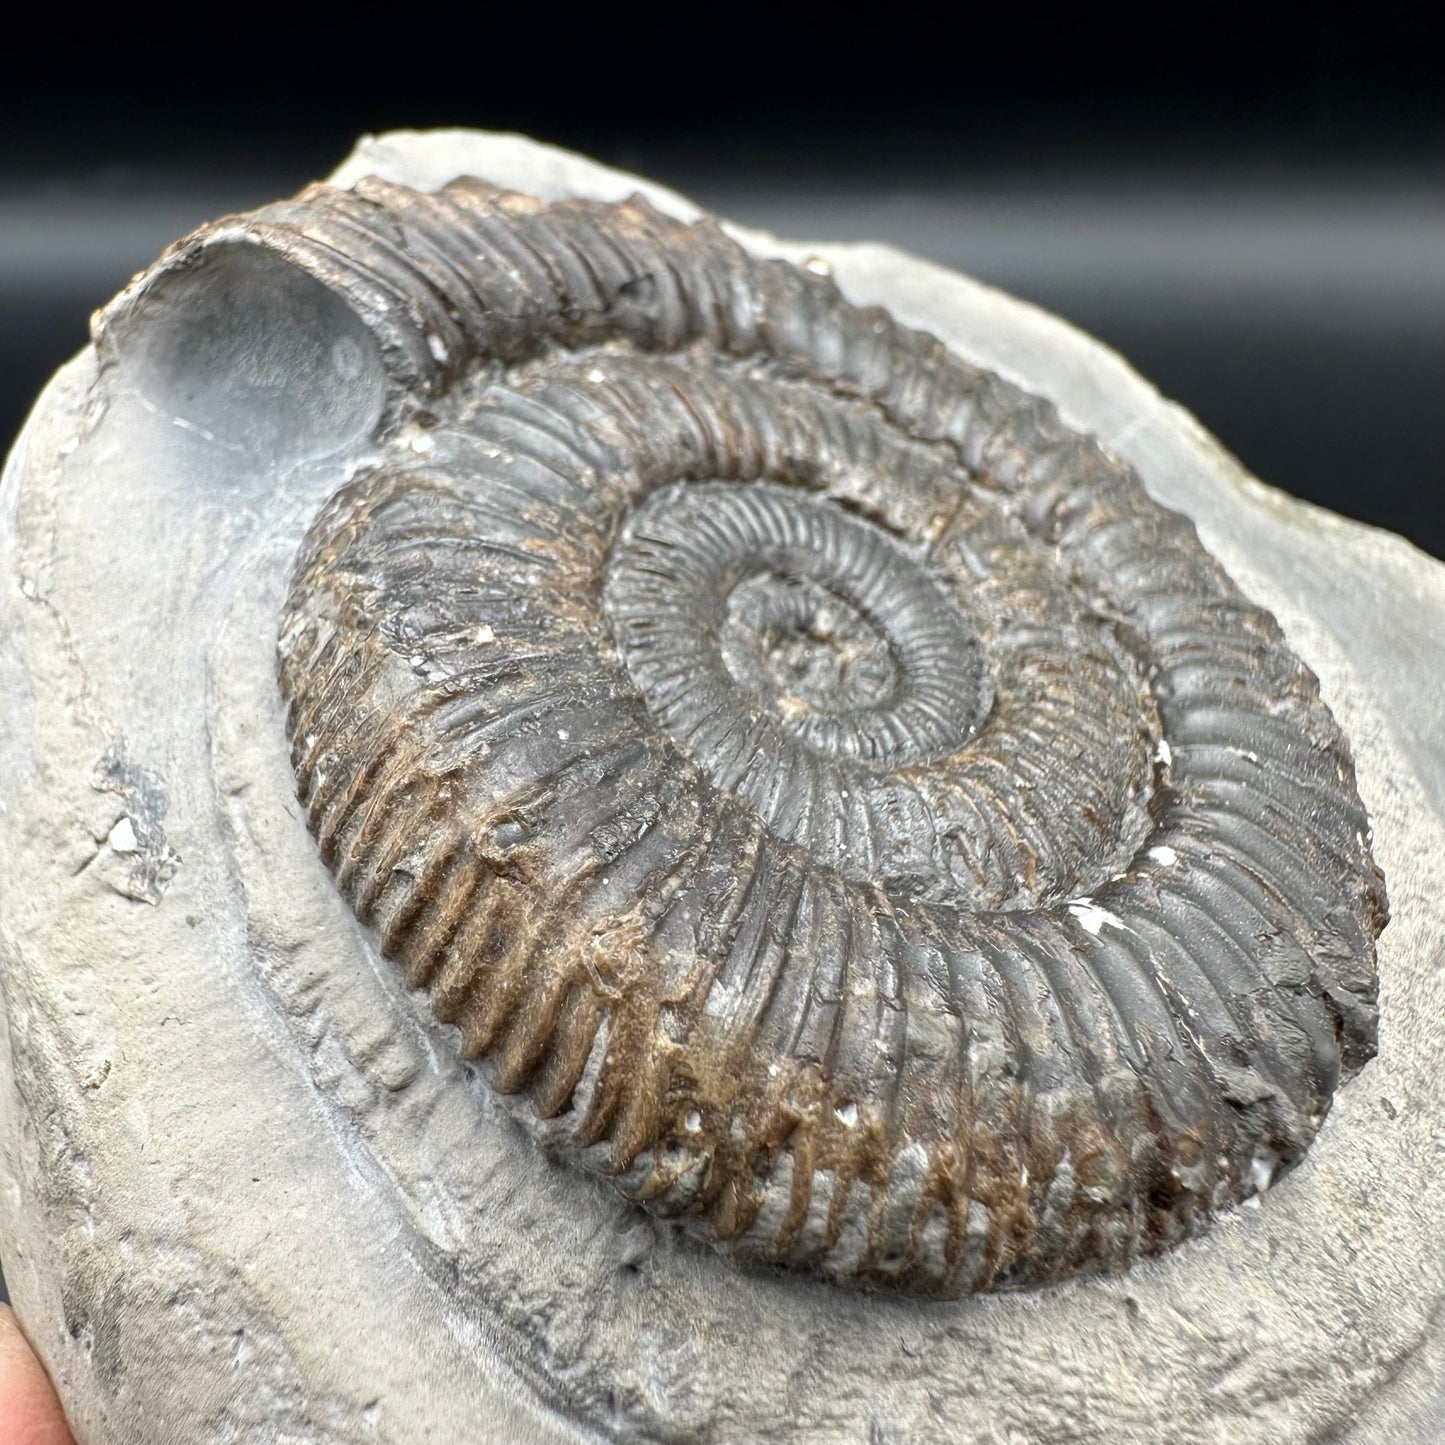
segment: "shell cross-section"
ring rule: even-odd
[[[373,181],[346,192],[319,187],[218,231],[218,243],[265,247],[338,293],[372,331],[390,390],[373,460],[334,495],[308,530],[280,627],[280,678],[305,816],[348,901],[543,1145],[748,1261],[945,1297],[1121,1268],[1186,1239],[1300,1160],[1338,1088],[1375,1050],[1375,946],[1386,904],[1345,739],[1272,617],[1243,597],[1182,517],[1152,502],[1129,467],[1062,423],[1052,407],[876,310],[851,307],[825,274],[748,253],[712,222],[678,223],[642,203],[538,202],[465,179],[429,195]]]

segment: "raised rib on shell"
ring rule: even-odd
[[[1272,617],[1243,598],[1182,517],[1151,502],[1131,468],[1061,422],[1052,407],[875,310],[851,307],[823,275],[748,253],[709,221],[687,226],[637,201],[544,204],[465,179],[432,196],[372,181],[349,193],[317,187],[227,233],[275,251],[347,297],[376,334],[393,388],[382,458],[339,490],[309,530],[280,629],[281,676],[301,800],[339,886],[500,1091],[528,1095],[545,1141],[661,1214],[680,1217],[742,1258],[944,1296],[1115,1269],[1181,1241],[1300,1160],[1342,1079],[1374,1052],[1375,944],[1386,907],[1345,740]]]

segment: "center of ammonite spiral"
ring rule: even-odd
[[[960,753],[984,724],[993,695],[982,640],[967,610],[887,528],[822,497],[782,484],[679,483],[652,494],[625,522],[608,566],[603,600],[615,643],[650,712],[720,791],[746,798],[773,832],[846,869],[866,866],[903,887],[945,887],[951,874],[915,789],[904,807],[884,799],[899,774]]]
[[[810,713],[855,711],[880,705],[895,692],[899,676],[885,635],[847,599],[806,578],[766,571],[739,584],[728,598],[718,640],[724,664],[737,682],[758,697],[760,704],[785,717],[800,718]]]
[[[627,522],[609,568],[605,599],[617,642],[631,675],[653,711],[720,784],[730,788],[756,772],[764,795],[777,787],[755,760],[772,760],[786,771],[789,751],[798,744],[823,759],[885,768],[945,756],[965,745],[988,713],[989,687],[982,643],[962,608],[883,527],[803,491],[770,484],[694,483],[665,488],[652,496]]]

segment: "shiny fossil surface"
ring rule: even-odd
[[[1149,500],[1132,471],[1034,398],[875,310],[850,308],[824,274],[751,256],[708,221],[684,226],[645,205],[552,204],[462,180],[431,196],[378,182],[313,191],[248,219],[250,233],[371,315],[390,379],[385,454],[336,493],[307,536],[281,626],[281,678],[306,816],[343,891],[500,1092],[529,1095],[545,1143],[747,1258],[923,1293],[957,1294],[1119,1268],[1189,1237],[1300,1160],[1337,1089],[1375,1050],[1374,944],[1386,907],[1345,740],[1271,616],[1243,598],[1183,518]]]

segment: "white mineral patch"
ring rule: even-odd
[[[1262,1194],[1272,1185],[1279,1162],[1277,1155],[1266,1153],[1255,1155],[1251,1163],[1251,1181],[1257,1193]]]
[[[1068,911],[1089,934],[1097,936],[1106,925],[1123,931],[1130,931],[1119,917],[1087,897],[1071,900],[1067,905]]]

